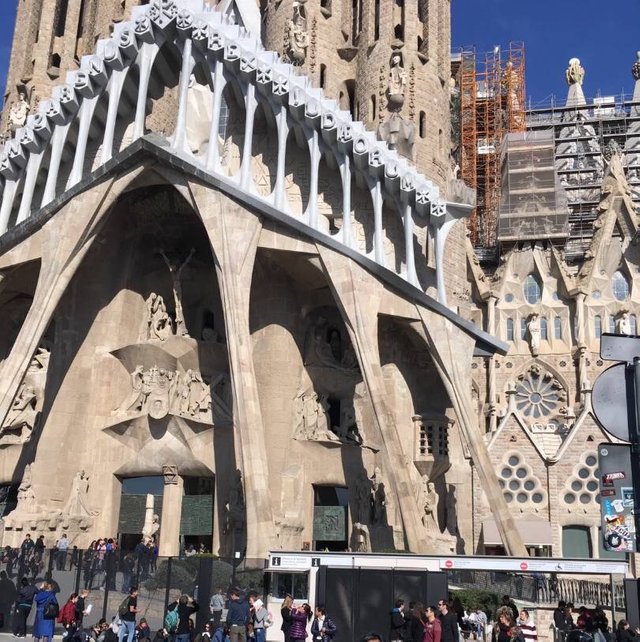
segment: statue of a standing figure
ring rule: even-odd
[[[307,29],[307,25],[306,12],[304,6],[306,0],[297,0],[293,6],[293,17],[286,21],[286,38],[285,47],[287,55],[293,64],[302,64],[306,57],[307,49],[309,45],[309,35]]]
[[[620,313],[616,320],[616,328],[617,334],[629,336],[633,335],[632,334],[631,319],[629,312],[625,310]]]
[[[382,525],[387,525],[387,492],[382,473],[379,467],[376,467],[372,478],[371,499],[373,511],[373,516],[372,523]]]
[[[394,51],[391,55],[390,62],[390,68],[388,86],[388,102],[390,111],[398,111],[404,104],[407,81],[407,74],[404,65],[402,53],[398,51]]]
[[[20,91],[18,101],[12,105],[9,114],[9,119],[11,131],[15,132],[18,128],[22,127],[26,124],[27,118],[31,108],[27,100],[26,94]]]
[[[537,313],[532,313],[527,324],[527,327],[531,352],[533,356],[537,356],[539,354],[541,333],[541,327],[540,318]]]
[[[577,84],[582,85],[583,83],[585,72],[584,68],[582,67],[578,58],[571,58],[569,61],[569,65],[565,73],[566,80],[568,85],[572,85]]]
[[[87,499],[89,488],[89,477],[85,471],[81,470],[75,475],[72,483],[72,487],[68,502],[65,507],[64,513],[69,516],[87,516],[91,515],[91,511],[87,507]]]
[[[38,512],[38,505],[32,485],[31,463],[25,467],[22,480],[18,488],[17,497],[17,506],[14,512],[21,514],[33,514]]]
[[[161,253],[169,270],[172,280],[175,308],[175,321],[176,335],[181,336],[188,337],[189,335],[185,324],[182,303],[182,288],[181,279],[183,271],[195,253],[195,248],[192,248],[186,259],[179,265],[168,258],[162,250]]]
[[[356,512],[355,521],[356,521],[362,524],[368,524],[371,518],[372,484],[371,480],[368,477],[366,471],[362,471],[356,482]]]
[[[437,518],[438,496],[433,482],[429,481],[427,475],[422,476],[421,491],[422,495],[421,502],[423,509],[422,523],[426,530],[434,533],[439,530]]]

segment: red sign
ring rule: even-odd
[[[520,569],[524,571],[526,571],[528,568],[528,563],[524,561],[520,563]]]
[[[446,568],[452,568],[453,566],[453,561],[449,559],[447,559],[444,564]]]

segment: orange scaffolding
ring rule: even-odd
[[[473,48],[462,49],[459,81],[461,98],[460,102],[461,146],[460,160],[461,178],[477,190],[477,205],[469,220],[470,235],[474,246],[492,247],[496,244],[497,216],[500,199],[500,154],[503,137],[509,132],[525,132],[525,51],[523,42],[511,42],[506,49],[497,47],[491,52],[478,56]]]

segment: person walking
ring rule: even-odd
[[[136,623],[136,614],[139,610],[137,606],[138,589],[137,585],[130,588],[128,597],[123,602],[120,606],[118,614],[121,621],[118,634],[118,642],[123,642],[126,635],[127,637],[127,642],[133,642]]]
[[[72,593],[67,602],[62,609],[58,617],[57,622],[62,625],[65,630],[67,642],[70,642],[74,636],[77,630],[76,607],[78,599],[78,593]]]
[[[63,532],[61,536],[56,543],[55,548],[57,549],[56,562],[57,562],[56,567],[58,571],[64,571],[66,566],[67,554],[69,547],[69,541],[65,532]]]
[[[442,642],[459,642],[459,631],[456,613],[450,611],[446,600],[443,599],[438,602],[437,607],[439,611],[439,618],[441,626],[441,638]]]
[[[535,625],[531,619],[527,610],[523,609],[520,613],[518,624],[522,633],[522,637],[524,638],[524,642],[537,642],[538,637],[537,634],[537,629]]]
[[[331,642],[337,631],[337,627],[333,622],[326,614],[326,608],[322,605],[318,605],[315,610],[315,616],[311,626],[311,634],[313,642]]]
[[[38,590],[34,585],[30,583],[26,577],[22,577],[16,598],[15,609],[15,615],[13,632],[16,637],[25,637],[27,628],[27,620],[31,611],[34,597]]]
[[[312,613],[311,607],[306,603],[292,609],[291,616],[292,621],[289,633],[291,642],[300,642],[306,640],[307,636],[307,631],[306,629],[308,621],[311,619]]]
[[[405,631],[407,622],[405,618],[404,609],[404,600],[400,599],[395,602],[394,608],[390,611],[390,642],[399,642],[404,639]]]
[[[226,600],[221,587],[220,586],[210,599],[210,608],[212,627],[213,631],[216,631],[221,622],[221,618],[225,605]]]
[[[424,633],[423,642],[441,642],[442,627],[437,615],[437,607],[433,606],[429,606],[426,611],[427,622],[424,628]]]
[[[287,594],[284,599],[282,604],[281,611],[281,615],[282,621],[281,630],[283,633],[284,638],[284,642],[290,642],[290,631],[292,623],[291,615],[293,607],[293,599],[291,595]]]
[[[250,617],[250,607],[247,601],[243,598],[241,598],[240,593],[237,589],[233,589],[230,594],[230,598],[227,616],[227,623],[230,633],[230,642],[246,642],[247,636],[247,627]]]
[[[191,633],[189,623],[191,615],[199,610],[199,605],[193,598],[183,593],[178,600],[168,605],[167,610],[172,611],[177,608],[178,621],[175,633],[175,638],[176,642],[190,642],[190,637]],[[172,630],[170,633],[174,633]]]
[[[34,641],[42,639],[46,642],[50,642],[53,638],[55,625],[55,619],[58,614],[58,604],[54,594],[52,585],[45,581],[35,595],[34,599],[36,606],[36,611],[33,629],[33,635]]]

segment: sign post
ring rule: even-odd
[[[603,359],[621,362],[602,372],[594,384],[592,399],[594,413],[605,430],[618,438],[629,442],[628,446],[608,444],[599,448],[600,489],[603,539],[606,550],[637,550],[640,543],[636,536],[639,531],[640,519],[639,501],[640,491],[640,337],[602,334],[600,355]],[[631,486],[624,484],[626,473],[624,467],[630,468]],[[621,468],[621,470],[612,470],[611,466]]]

